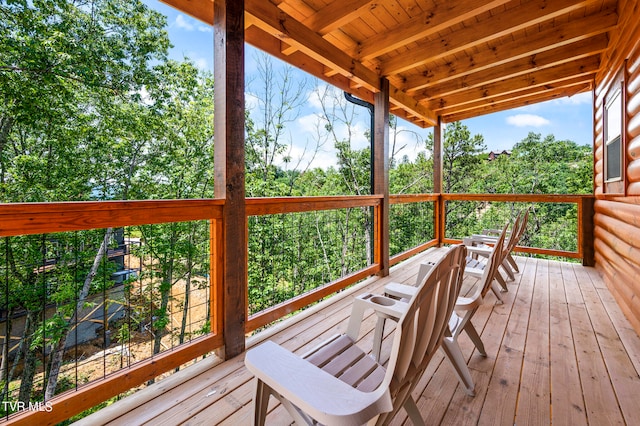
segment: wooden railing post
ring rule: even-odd
[[[584,197],[581,201],[579,207],[579,213],[578,222],[579,220],[578,232],[580,232],[580,240],[582,256],[582,262],[583,266],[595,266],[594,230],[595,197]]]
[[[390,262],[389,247],[389,216],[390,212],[389,195],[389,83],[387,79],[381,77],[380,84],[380,91],[374,95],[374,132],[373,145],[374,151],[373,166],[373,186],[374,194],[383,196],[379,209],[377,235],[374,239],[374,249],[380,265],[380,271],[377,275],[384,276],[389,275]]]
[[[229,359],[243,352],[245,348],[245,325],[247,313],[247,253],[248,239],[246,221],[245,179],[244,72],[244,0],[214,0],[214,41],[215,143],[214,164],[215,176],[214,185],[216,198],[224,199],[223,218],[223,294],[223,333],[225,358]]]
[[[436,234],[436,238],[438,241],[439,248],[444,243],[446,230],[446,201],[442,194],[439,194],[438,199],[436,203],[437,211],[435,212],[437,219],[436,221],[437,225]]]
[[[435,236],[438,241],[438,246],[441,246],[445,237],[445,228],[446,218],[444,213],[445,211],[445,202],[442,196],[443,185],[442,162],[443,138],[443,127],[442,118],[438,116],[437,124],[433,129],[433,186],[433,193],[439,194],[438,200],[436,203],[436,209],[434,213],[435,217]]]

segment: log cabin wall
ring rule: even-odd
[[[601,72],[596,76],[594,103],[594,189],[596,197],[594,222],[595,252],[596,265],[618,303],[638,333],[640,333],[640,64],[640,7],[635,0],[620,0],[618,4],[619,23],[617,29],[611,33],[609,47],[602,57]],[[605,99],[621,76],[624,80],[623,103],[625,112],[622,121],[623,143],[622,184],[616,188],[608,187],[604,177]]]

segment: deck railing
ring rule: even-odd
[[[486,227],[501,228],[504,224],[504,207],[502,215],[493,215],[492,213],[501,209],[492,208],[498,205],[507,206],[512,220],[523,208],[530,207],[529,223],[523,238],[514,251],[525,253],[579,259],[586,265],[593,265],[593,231],[594,197],[590,195],[499,194],[441,194],[438,217],[442,217],[439,232],[441,244],[458,244],[464,236],[480,232]],[[464,219],[456,221],[455,214],[458,209],[462,210]],[[476,213],[469,215],[469,210]]]
[[[439,196],[435,194],[414,194],[410,195],[390,195],[390,204],[389,230],[390,238],[390,264],[394,265],[428,248],[438,246],[437,233],[437,216],[439,201]]]
[[[216,235],[221,216],[222,202],[215,200],[174,200],[166,201],[96,202],[32,204],[7,204],[0,207],[0,234],[2,238],[0,258],[2,329],[2,371],[3,415],[25,410],[23,415],[12,418],[31,424],[57,423],[169,371],[189,363],[222,345],[218,290],[213,279],[220,268],[215,262],[219,239]],[[57,383],[56,398],[43,401],[57,349],[63,349]],[[23,402],[26,394],[30,404]]]
[[[40,259],[37,265],[23,265],[23,270],[31,270],[46,292],[47,285],[53,285],[54,269],[61,273],[67,269],[83,276],[87,269],[78,267],[81,253],[95,253],[107,229],[119,229],[122,246],[112,243],[103,259],[102,282],[124,279],[123,285],[103,284],[105,290],[91,293],[99,299],[86,303],[86,308],[96,307],[103,312],[97,319],[80,311],[75,315],[102,326],[95,327],[101,335],[102,373],[99,379],[83,385],[76,377],[69,386],[69,390],[47,402],[52,410],[25,412],[9,420],[42,423],[59,422],[221,347],[222,296],[220,282],[222,266],[217,264],[222,249],[220,236],[223,204],[222,200],[167,200],[163,201],[97,202],[2,205],[0,209],[0,232],[4,247],[0,289],[5,291],[2,308],[6,320],[11,306],[9,294],[17,285],[9,252],[17,245],[39,247]],[[308,197],[248,199],[246,209],[249,231],[249,274],[246,331],[252,332],[381,270],[381,196],[356,197]],[[571,196],[470,194],[391,195],[390,200],[389,237],[393,264],[429,247],[458,241],[456,231],[464,228],[445,212],[455,212],[455,203],[468,203],[474,207],[466,207],[479,217],[498,205],[510,205],[515,211],[526,205],[571,206],[555,211],[575,216],[576,251],[550,248],[519,247],[524,252],[586,259],[590,255],[589,248],[593,196]],[[114,347],[125,348],[124,339],[133,344],[132,330],[146,327],[149,334],[147,345],[160,344],[160,350],[142,359],[123,358],[122,351],[113,351],[120,359],[112,371],[103,366],[114,362],[105,354]],[[177,273],[167,282],[167,271],[158,257],[160,244]],[[176,238],[183,234],[197,236],[201,248],[194,253],[187,248],[194,240]],[[3,342],[21,343],[10,338],[11,332],[5,325]],[[6,401],[10,401],[11,383],[3,383]],[[164,303],[162,298],[163,287],[174,288]],[[79,300],[75,295],[66,305],[77,307]],[[124,318],[111,314],[123,305]],[[12,356],[3,356],[5,373]],[[54,302],[44,297],[39,306],[47,306]],[[163,316],[163,308],[169,308],[175,315]],[[65,359],[65,369],[79,360],[77,355],[72,363]],[[340,271],[328,270],[335,264],[341,265]],[[50,353],[42,350],[44,365]],[[122,288],[111,295],[106,288]],[[193,318],[197,309],[201,311],[201,318]],[[184,306],[188,297],[193,310]],[[187,296],[187,280],[192,284]],[[114,303],[116,299],[125,300],[124,304]],[[46,373],[41,373],[43,388]],[[118,264],[107,269],[108,262]],[[483,226],[479,219],[473,226]],[[202,303],[194,309],[196,299]],[[43,335],[43,342],[52,339]],[[161,334],[165,340],[155,338]]]
[[[376,257],[375,249],[379,231],[377,227],[381,197],[375,196],[356,197],[321,197],[265,198],[247,200],[247,213],[249,224],[249,262],[248,303],[250,316],[245,329],[250,332],[300,309],[379,271],[379,262]]]

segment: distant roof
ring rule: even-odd
[[[511,151],[505,150],[501,150],[503,151],[490,151],[488,155],[488,158],[490,161],[502,155],[510,156],[511,155]]]

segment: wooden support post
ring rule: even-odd
[[[434,167],[433,174],[433,192],[436,194],[442,194],[443,186],[442,170],[443,168],[442,162],[443,140],[443,125],[441,117],[438,116],[437,124],[433,130],[433,163]],[[438,246],[442,246],[442,242],[445,237],[446,221],[445,212],[446,214],[445,201],[440,196],[434,212],[436,216],[435,221],[435,237],[438,242]]]
[[[214,0],[214,41],[215,143],[214,147],[215,177],[215,197],[224,199],[222,236],[223,240],[222,273],[223,334],[225,359],[229,359],[243,352],[245,348],[245,325],[247,313],[247,237],[245,191],[244,112],[244,0]]]
[[[578,219],[580,223],[579,232],[581,232],[579,239],[581,245],[582,261],[583,266],[595,266],[594,229],[595,197],[586,197],[581,200],[581,203],[579,209],[579,217]]]
[[[377,233],[377,237],[374,242],[376,254],[381,268],[378,275],[383,276],[389,275],[390,262],[389,257],[389,216],[390,212],[389,193],[389,81],[385,78],[380,78],[380,91],[374,95],[374,136],[373,141],[374,155],[372,167],[373,167],[373,186],[374,194],[384,196],[379,207],[380,210]]]

